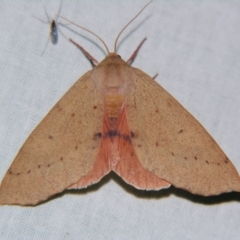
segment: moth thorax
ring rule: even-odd
[[[122,94],[116,93],[114,94],[106,94],[105,97],[105,107],[108,118],[118,118],[119,113],[121,109],[123,103],[124,97]]]

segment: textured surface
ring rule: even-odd
[[[30,204],[35,204],[44,200],[57,193],[61,192],[76,182],[90,171],[97,157],[100,141],[93,138],[95,132],[101,131],[103,110],[103,105],[98,93],[95,88],[89,72],[76,82],[72,87],[54,107],[32,133],[22,147],[13,163],[10,167],[2,183],[0,190],[0,201],[2,204],[7,203],[16,203],[25,205]],[[38,188],[34,187],[38,185]]]
[[[133,65],[143,70],[152,76],[158,73],[157,81],[192,113],[207,129],[224,150],[236,167],[240,169],[240,158],[239,147],[240,143],[239,106],[239,52],[240,32],[236,30],[239,26],[239,5],[235,2],[187,3],[155,1],[123,36],[124,40],[119,47],[119,54],[126,60],[143,37],[147,36],[148,40],[141,50]],[[232,194],[206,200],[171,188],[154,194],[133,190],[116,177],[112,176],[96,186],[76,194],[65,194],[35,208],[1,207],[1,239],[8,239],[42,239],[46,238],[57,239],[79,239],[79,236],[90,239],[102,238],[109,239],[134,238],[150,239],[154,238],[211,239],[238,239],[240,226],[239,201],[231,201],[240,197]],[[45,19],[43,4],[53,18],[59,6],[59,1],[36,2],[38,3],[1,1],[0,7],[1,27],[1,65],[0,112],[0,129],[1,133],[0,144],[1,180],[25,140],[39,122],[79,77],[92,67],[77,49],[59,35],[59,44],[53,47],[50,43],[43,57],[41,55],[48,37],[49,27],[31,17],[33,15]],[[119,30],[146,2],[119,1],[112,5],[108,3],[86,2],[63,4],[63,15],[87,27],[100,34],[112,50],[114,39]],[[104,55],[96,46],[82,38],[71,35],[99,60],[103,59]],[[209,204],[223,202],[222,204]]]
[[[130,94],[131,98],[128,104],[127,114],[129,118],[129,126],[131,130],[137,136],[132,138],[134,148],[141,164],[143,167],[157,176],[169,182],[175,186],[185,189],[193,193],[207,196],[227,192],[236,191],[240,192],[240,178],[238,172],[213,139],[190,113],[183,108],[174,98],[146,74],[140,70],[134,69],[134,85]]]

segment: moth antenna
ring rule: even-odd
[[[152,1],[152,0],[146,4],[137,14],[137,15],[132,18],[123,28],[118,35],[115,41],[114,47],[114,51],[116,54],[117,43],[120,36],[125,29],[138,17],[141,13]]]
[[[103,39],[98,36],[98,35],[86,28],[79,25],[64,17],[60,16],[59,17],[64,19],[70,23],[88,32],[92,34],[96,37],[102,42],[106,49],[108,54],[110,53],[110,52],[107,46],[103,40]]]

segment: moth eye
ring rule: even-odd
[[[120,55],[116,55],[120,58],[122,57]]]

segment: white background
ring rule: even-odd
[[[148,38],[139,53],[133,65],[153,76],[158,73],[157,81],[190,111],[203,125],[215,139],[240,172],[240,1],[159,1],[155,0],[128,28],[122,35],[118,50],[123,59],[127,59],[144,37]],[[157,192],[138,191],[126,184],[114,174],[110,174],[98,184],[87,189],[72,193],[67,192],[35,207],[0,206],[0,239],[237,239],[240,234],[240,194],[236,193],[207,198],[199,197],[174,188]],[[36,19],[33,16],[46,20],[44,5],[52,18],[57,13],[61,1],[0,0],[0,180],[4,175],[21,146],[34,128],[75,81],[91,67],[88,61],[79,50],[60,35],[57,46],[49,43],[45,53],[41,55],[48,38],[49,26]],[[139,11],[146,1],[70,1],[64,0],[61,15],[66,17],[98,34],[104,39],[111,50],[116,36],[122,27]],[[61,29],[67,37],[71,37],[79,43],[99,61],[103,59],[105,50],[95,37],[79,29],[75,34],[62,27]]]

